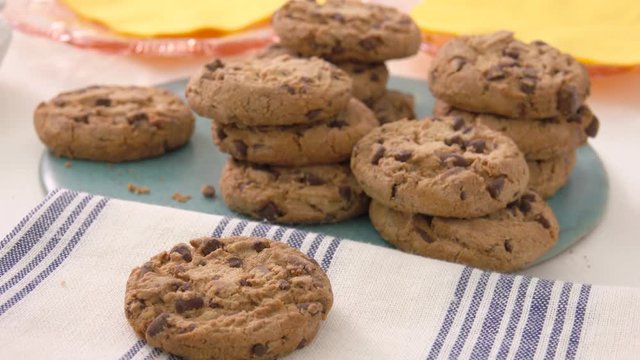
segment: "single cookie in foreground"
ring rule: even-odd
[[[502,132],[513,140],[528,160],[534,159],[543,160],[554,158],[573,151],[586,142],[588,137],[596,137],[599,126],[599,120],[586,105],[582,105],[575,114],[568,116],[560,116],[543,119],[513,119],[489,114],[473,113],[462,110],[456,109],[445,103],[437,100],[433,112],[435,116],[459,116],[464,118],[467,122],[484,125],[494,130]]]
[[[229,208],[252,217],[278,223],[334,223],[361,215],[366,213],[369,203],[369,199],[362,190],[346,164],[322,165],[292,168],[282,167],[262,166],[230,159],[222,170],[220,188],[223,199]]]
[[[463,36],[453,39],[443,46],[434,59],[429,76],[429,86],[434,96],[458,108],[479,113],[491,113],[513,118],[542,118],[574,115],[590,93],[590,81],[586,68],[572,57],[538,40],[527,44],[514,39],[513,33],[503,31],[492,34],[475,36]]]
[[[36,108],[34,116],[35,129],[40,139],[55,155],[72,158],[112,162],[129,161],[155,157],[186,144],[193,132],[195,121],[193,114],[178,96],[167,90],[149,87],[125,86],[94,86],[62,93],[50,100],[42,103]]]
[[[467,219],[448,218],[406,213],[391,209],[375,201],[371,203],[369,215],[373,225],[384,239],[404,251],[438,259],[490,270],[505,272],[512,272],[526,267],[547,252],[558,239],[559,229],[557,221],[551,209],[539,195],[529,191],[503,209],[483,217]]]
[[[389,76],[389,72],[384,62],[375,63],[367,63],[351,61],[341,61],[333,64],[348,74],[352,81],[352,93],[355,98],[369,104],[382,96],[385,92]],[[297,57],[302,57],[302,54],[296,52],[285,47],[279,43],[275,43],[256,53],[256,57],[263,58],[273,58],[284,54]]]
[[[512,140],[500,133],[483,126],[474,126],[465,122],[463,118],[447,117],[438,117],[415,121],[402,120],[386,124],[373,130],[357,143],[352,154],[351,167],[356,178],[367,194],[385,205],[401,211],[462,218],[483,216],[499,210],[518,197],[526,190],[529,179],[528,168],[523,155]]]
[[[381,125],[403,119],[416,119],[414,95],[394,90],[389,90],[381,97],[372,103],[371,108],[376,116]]]
[[[283,45],[306,56],[319,56],[337,62],[344,61],[377,62],[414,55],[419,49],[421,38],[419,29],[411,17],[394,8],[371,3],[363,3],[358,1],[330,0],[320,4],[315,1],[299,0],[290,0],[273,15],[272,24]]]
[[[249,126],[309,124],[318,121],[334,118],[347,104],[351,96],[352,81],[347,74],[333,65],[319,58],[299,58],[286,55],[273,57],[253,57],[226,61],[216,60],[206,65],[191,78],[186,90],[186,94],[189,104],[196,113],[224,124],[234,123]]]
[[[255,237],[241,237],[221,238],[205,237],[178,244],[169,251],[158,254],[143,265],[132,270],[126,286],[125,301],[125,315],[136,333],[150,345],[189,359],[225,359],[230,360],[253,359],[275,359],[307,345],[314,339],[321,321],[325,319],[332,305],[333,297],[329,280],[316,261],[283,243]]]
[[[215,144],[223,151],[230,154],[237,159],[263,164],[290,166],[328,164],[346,161],[350,158],[353,147],[358,140],[379,124],[371,110],[356,99],[352,99],[344,111],[334,119],[327,121],[306,125],[276,126],[244,127],[232,124],[226,125],[212,122],[212,137]]]
[[[566,184],[576,164],[577,159],[575,149],[565,154],[552,158],[544,160],[527,160],[530,176],[529,187],[537,192],[545,198],[551,197],[561,188]]]

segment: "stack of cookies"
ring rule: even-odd
[[[478,36],[464,36],[448,42],[435,57],[429,77],[429,83],[432,93],[439,99],[434,109],[434,115],[448,115],[462,117],[468,122],[484,125],[504,133],[512,138],[526,157],[530,172],[530,187],[545,197],[553,196],[566,182],[576,162],[576,149],[598,133],[599,121],[584,103],[590,91],[589,77],[584,67],[573,58],[540,41],[527,44],[514,39],[511,32],[498,32],[493,34]]]
[[[362,188],[372,199],[369,215],[374,226],[383,238],[402,250],[426,256],[498,271],[514,271],[530,264],[545,253],[558,239],[558,225],[552,210],[538,194],[527,189],[529,172],[524,156],[513,141],[505,135],[482,125],[477,125],[460,117],[443,116],[416,121],[403,120],[386,124],[373,130],[356,144],[351,159],[351,168]]]
[[[232,156],[223,170],[220,182],[222,197],[229,208],[256,218],[283,223],[320,223],[335,222],[361,215],[367,211],[369,200],[360,188],[346,163],[356,142],[379,124],[373,112],[351,94],[352,82],[348,75],[333,65],[319,58],[299,58],[284,54],[270,57],[252,57],[227,61],[216,60],[206,65],[192,77],[186,91],[188,102],[195,112],[213,120],[212,133],[213,140],[220,149]]]
[[[323,58],[333,63],[349,75],[353,81],[353,96],[363,102],[374,111],[381,124],[405,118],[415,119],[413,95],[386,89],[389,73],[384,61],[413,55],[418,51],[421,39],[419,29],[411,18],[396,9],[376,4],[350,0],[329,0],[320,5],[316,1],[300,0],[291,0],[273,15],[273,27],[280,38],[280,44],[267,50],[266,54],[286,52],[300,56],[315,56]]]

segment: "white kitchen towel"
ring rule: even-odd
[[[209,234],[214,236],[247,235],[263,236],[288,243],[316,259],[327,272],[332,284],[335,302],[315,341],[307,347],[290,355],[286,359],[552,359],[637,359],[640,355],[640,289],[588,285],[493,273],[415,256],[389,249],[278,226],[105,198],[61,189],[52,193],[0,241],[0,359],[131,359],[176,358],[148,346],[136,337],[126,321],[123,308],[125,286],[130,270],[155,254],[179,242]]]

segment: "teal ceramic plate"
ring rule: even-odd
[[[65,167],[66,159],[58,158],[47,152],[43,154],[40,165],[41,181],[46,191],[58,188],[67,188],[117,198],[228,216],[244,217],[229,210],[219,196],[215,200],[206,199],[199,193],[202,184],[211,184],[218,188],[219,175],[227,156],[217,150],[210,139],[210,121],[199,118],[196,125],[196,130],[190,144],[176,151],[159,158],[136,162],[110,165],[96,162],[73,160],[70,168]],[[608,195],[608,182],[603,164],[591,147],[585,146],[578,150],[577,165],[567,185],[549,201],[560,223],[561,231],[559,241],[540,261],[553,257],[563,251],[593,230],[602,216]],[[297,226],[298,228],[388,247],[372,227],[367,217],[329,225]],[[412,93],[416,96],[416,109],[419,116],[430,115],[434,101],[424,81],[395,77],[390,80],[389,87]],[[150,187],[151,191],[149,195],[135,195],[127,191],[127,183]],[[170,198],[175,191],[192,196],[190,202],[178,203]],[[184,94],[185,81],[178,81],[165,86],[179,94]]]

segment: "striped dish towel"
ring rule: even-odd
[[[125,284],[131,269],[176,243],[208,234],[215,236],[244,235],[264,236],[288,243],[316,259],[327,272],[332,284],[335,298],[334,306],[312,345],[290,355],[287,359],[546,359],[631,359],[640,357],[640,291],[636,289],[586,285],[493,273],[405,254],[398,251],[283,227],[106,198],[65,190],[52,192],[0,241],[0,359],[134,359],[175,358],[146,345],[135,336],[125,319],[123,307]]]

